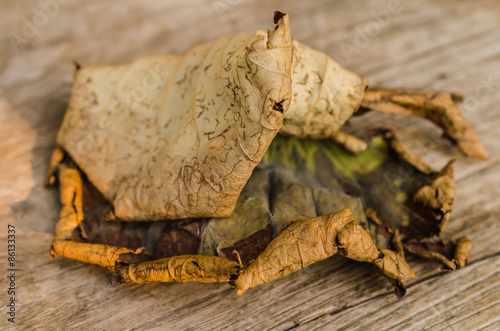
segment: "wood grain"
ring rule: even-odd
[[[373,28],[377,15],[388,10],[390,1],[297,1],[257,0],[153,1],[114,0],[64,1],[47,21],[15,51],[8,36],[16,33],[22,36],[23,24],[43,9],[38,1],[3,0],[0,6],[0,156],[0,259],[2,286],[0,297],[1,326],[13,327],[6,319],[7,285],[3,272],[6,268],[6,227],[12,223],[17,229],[18,276],[16,298],[19,304],[16,327],[28,330],[41,329],[61,330],[76,329],[136,330],[155,329],[304,329],[371,329],[496,330],[500,328],[500,251],[498,222],[500,190],[499,104],[500,68],[500,4],[494,0],[399,1],[400,10],[394,14],[364,42],[355,44],[360,30]],[[382,114],[372,114],[354,119],[348,129],[353,133],[368,125],[391,123],[400,133],[405,143],[437,169],[451,158],[456,158],[457,194],[453,214],[444,236],[452,239],[466,234],[474,243],[470,264],[462,270],[443,275],[437,265],[413,256],[408,260],[420,277],[409,286],[407,297],[397,300],[387,282],[371,266],[336,257],[325,260],[285,278],[251,290],[239,297],[227,285],[187,284],[153,284],[126,286],[110,285],[107,281],[110,275],[106,270],[61,258],[49,259],[50,243],[59,208],[57,191],[43,188],[43,177],[68,100],[74,59],[83,64],[120,64],[150,54],[183,52],[200,43],[239,31],[249,32],[272,27],[272,12],[277,9],[290,13],[292,33],[297,39],[334,57],[342,65],[362,75],[374,86],[454,91],[466,97],[462,107],[466,117],[474,123],[491,158],[487,161],[467,160],[447,141],[441,138],[441,131],[425,120]],[[340,45],[357,45],[358,51],[346,57]]]

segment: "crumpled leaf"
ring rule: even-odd
[[[279,137],[273,142],[263,162],[271,164],[279,163],[294,171],[298,178],[303,177],[305,182],[310,186],[318,185],[341,190],[363,198],[366,215],[354,218],[372,235],[378,247],[401,251],[401,247],[413,243],[413,247],[421,242],[433,243],[432,237],[441,235],[451,213],[455,189],[453,177],[453,161],[438,172],[434,171],[415,155],[403,146],[394,131],[386,128],[379,128],[368,132],[372,139],[370,147],[364,152],[358,155],[352,155],[330,141],[315,142]],[[454,270],[452,261],[455,253],[443,254],[441,250],[428,250],[433,252],[432,258],[445,264],[447,270]],[[466,261],[470,252],[470,245],[460,241],[453,245],[456,252],[462,251],[461,261]],[[326,213],[329,209],[322,209],[320,213]]]
[[[406,281],[416,276],[413,271],[401,258],[394,254],[385,255],[377,249],[370,235],[359,225],[355,224],[354,220],[348,208],[338,212],[292,223],[277,236],[256,259],[242,273],[234,282],[240,296],[248,289],[288,275],[313,263],[327,258],[337,253],[359,262],[372,262],[381,269],[384,274],[397,281],[400,287],[404,287]]]
[[[488,155],[473,125],[464,116],[454,101],[461,98],[450,93],[421,91],[413,91],[397,89],[382,90],[373,89],[366,92],[361,105],[366,108],[397,114],[410,116],[415,115],[426,118],[443,128],[446,134],[452,141],[456,142],[461,151],[468,156],[476,158],[487,159]]]
[[[118,274],[119,280],[126,283],[168,282],[177,282],[181,283],[191,281],[196,281],[205,283],[234,281],[238,277],[241,268],[239,264],[220,257],[193,255],[183,255],[136,264],[124,264],[120,265],[115,269]]]
[[[472,247],[472,243],[468,238],[462,237],[455,242],[451,241],[435,240],[411,241],[405,244],[405,248],[411,253],[442,263],[442,270],[447,271],[451,271],[462,268],[464,267],[469,257]]]
[[[65,257],[84,262],[98,265],[102,267],[113,269],[118,262],[137,263],[152,260],[147,254],[143,254],[141,249],[133,250],[128,248],[105,245],[97,244],[82,243],[66,240],[54,240],[52,246],[52,255],[58,254]]]
[[[88,66],[77,71],[68,109],[57,138],[58,143],[86,174],[95,187],[113,204],[116,216],[123,220],[137,221],[194,217],[226,217],[231,215],[238,196],[248,179],[282,125],[284,114],[291,102],[291,77],[292,43],[287,15],[279,13],[275,15],[276,28],[267,32],[259,31],[252,36],[243,34],[221,37],[217,41],[198,46],[183,55],[165,55],[146,57],[124,66]]]
[[[271,220],[272,216],[270,211],[268,198],[270,186],[269,179],[269,173],[258,166],[254,171],[251,178],[243,190],[237,202],[234,212],[230,217],[218,219],[209,219],[201,234],[201,240],[198,252],[203,255],[218,255],[226,258],[235,259],[233,252],[234,250],[238,251],[245,265],[252,259],[256,257],[269,243],[273,238],[273,231],[271,225]]]
[[[53,253],[106,267],[116,272],[118,281],[130,283],[203,281],[208,282],[227,282],[238,288],[240,294],[249,288],[283,276],[337,253],[354,260],[372,263],[390,280],[399,296],[405,293],[405,283],[415,275],[404,259],[404,250],[441,262],[446,270],[464,267],[472,245],[465,237],[455,242],[435,241],[432,237],[441,234],[450,216],[454,195],[453,162],[437,173],[401,143],[393,130],[381,128],[372,131],[362,140],[338,130],[361,105],[384,111],[425,116],[441,126],[467,155],[487,157],[472,126],[465,120],[449,94],[393,90],[365,91],[367,84],[360,76],[342,68],[326,54],[311,49],[291,39],[287,14],[275,12],[275,30],[224,37],[194,48],[183,56],[169,55],[148,57],[124,66],[97,66],[78,68],[68,111],[58,137],[59,147],[51,161],[47,183],[54,184],[58,175],[63,206],[53,241]],[[280,137],[271,142],[280,129],[283,134],[300,138],[331,139],[327,141],[311,141]]]
[[[62,205],[60,213],[60,219],[56,226],[54,240],[63,240],[71,238],[74,229],[80,225],[84,218],[82,207],[82,184],[80,174],[77,169],[63,165],[61,165],[57,168],[61,175],[60,192],[61,205]]]
[[[306,139],[319,139],[334,138],[340,128],[358,109],[368,84],[362,77],[342,67],[326,54],[308,47],[293,39],[292,79],[292,101],[284,120],[283,127],[279,133]]]
[[[57,138],[58,145],[64,149],[87,175],[90,181],[113,205],[116,216],[123,220],[142,221],[196,217],[230,217],[238,196],[278,131],[303,138],[330,138],[343,141],[354,150],[361,150],[367,144],[337,131],[358,108],[367,84],[362,77],[343,68],[326,54],[312,49],[291,38],[287,14],[275,12],[276,27],[268,32],[258,31],[252,36],[241,34],[222,37],[213,42],[197,46],[183,55],[150,56],[122,66],[88,66],[77,70],[68,109]]]

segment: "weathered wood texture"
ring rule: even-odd
[[[6,320],[6,224],[14,224],[17,229],[18,279],[16,326],[23,329],[219,329],[447,329],[458,330],[477,329],[498,330],[500,326],[500,246],[498,222],[500,190],[500,93],[500,5],[497,0],[467,1],[399,1],[400,11],[387,15],[391,1],[279,1],[275,0],[135,1],[131,0],[89,1],[64,1],[45,22],[39,16],[36,30],[30,32],[22,28],[44,9],[37,1],[3,0],[0,4],[0,156],[0,263],[0,325],[13,327]],[[466,159],[447,141],[440,138],[441,130],[419,119],[376,114],[353,120],[351,131],[368,124],[391,122],[400,132],[405,142],[433,166],[440,167],[451,158],[457,159],[457,194],[452,217],[444,237],[468,235],[474,244],[470,263],[465,269],[448,274],[439,273],[439,265],[413,257],[410,262],[420,277],[410,285],[407,296],[398,301],[387,282],[370,266],[334,257],[285,278],[249,291],[239,298],[228,285],[182,284],[158,284],[131,286],[108,285],[108,271],[62,258],[49,259],[49,247],[59,208],[57,192],[42,187],[43,176],[69,96],[74,60],[87,64],[120,64],[148,54],[182,52],[201,42],[212,40],[220,35],[271,27],[272,13],[276,8],[290,13],[292,32],[297,39],[331,55],[343,65],[361,74],[374,86],[399,87],[454,91],[465,96],[463,107],[466,117],[474,123],[490,155],[488,162]],[[9,40],[14,32],[24,39],[17,50]],[[362,37],[360,31],[368,31],[369,36]]]

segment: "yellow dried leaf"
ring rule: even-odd
[[[87,263],[99,265],[99,266],[112,269],[120,260],[120,255],[130,253],[135,254],[139,254],[141,250],[137,251],[126,248],[98,244],[80,243],[72,241],[62,240],[55,240],[52,244],[52,255],[58,254],[59,255],[76,260]]]
[[[459,148],[465,155],[476,158],[487,159],[488,156],[473,125],[464,116],[456,104],[453,95],[449,93],[439,92],[415,91],[395,89],[381,90],[368,90],[363,97],[362,106],[373,109],[390,113],[410,116],[415,115],[427,118],[442,128],[451,139],[457,143]]]
[[[197,46],[182,56],[174,55],[150,56],[123,66],[89,66],[77,71],[70,103],[58,137],[58,144],[67,152],[104,196],[113,203],[116,216],[123,220],[177,219],[191,217],[226,217],[231,215],[238,197],[254,168],[260,161],[278,131],[303,137],[346,139],[344,135],[336,133],[357,109],[367,84],[360,76],[341,67],[324,53],[311,49],[291,39],[287,14],[275,12],[276,28],[267,32],[258,31],[252,36],[241,34],[222,37],[215,41]]]
[[[189,217],[221,217],[230,216],[240,192],[282,125],[284,114],[291,102],[291,64],[292,48],[287,14],[279,18],[275,29],[266,33],[260,30],[252,36],[242,34],[222,37],[216,41],[198,46],[182,56],[169,55],[148,57],[123,66],[93,66],[80,69],[77,73],[68,110],[58,136],[58,142],[71,156],[92,182],[114,206],[116,216],[123,220],[179,219]]]
[[[137,264],[133,264],[118,266],[116,270],[122,282],[129,283],[166,282],[177,282],[182,283],[190,281],[194,281],[206,283],[219,282],[228,282],[233,281],[238,275],[241,268],[238,263],[219,257],[195,255],[183,255]]]
[[[370,236],[361,226],[357,225],[348,208],[337,212],[293,223],[277,236],[257,258],[254,262],[245,269],[235,282],[239,296],[248,289],[288,275],[311,264],[329,257],[337,253],[357,261],[372,262],[387,276],[404,285],[407,280],[415,277],[414,273],[404,260],[392,252],[386,250],[379,252]]]

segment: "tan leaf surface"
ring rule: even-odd
[[[304,138],[332,138],[345,141],[347,136],[337,131],[358,108],[367,84],[362,77],[343,68],[326,54],[307,47],[290,37],[288,15],[276,11],[274,31],[258,31],[252,36],[241,34],[222,37],[211,43],[199,45],[183,55],[168,55],[150,56],[122,66],[91,66],[77,70],[69,107],[58,136],[58,144],[67,151],[96,187],[114,205],[116,216],[123,220],[176,219],[190,217],[226,217],[231,215],[240,192],[278,131]],[[352,138],[345,143],[358,152],[367,146],[362,141]]]
[[[210,216],[223,217],[231,214],[240,192],[282,125],[284,114],[291,101],[291,41],[287,14],[277,13],[276,29],[266,33],[260,30],[251,36],[240,34],[222,37],[211,43],[198,46],[182,56],[168,55],[147,57],[123,66],[90,66],[77,71],[69,107],[58,137],[58,143],[67,151],[96,187],[114,206],[116,216],[123,220],[147,220]]]

